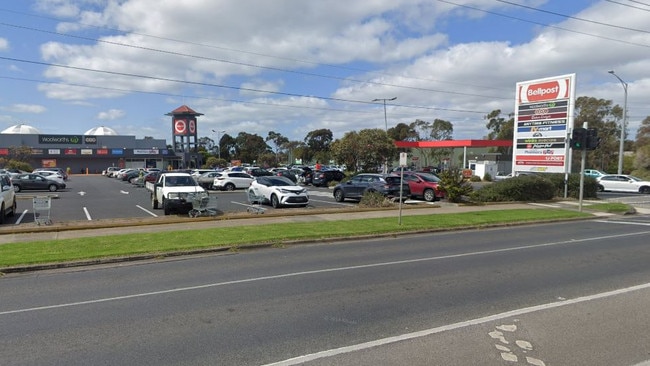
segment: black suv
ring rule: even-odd
[[[333,181],[338,182],[342,181],[345,177],[344,173],[338,170],[316,170],[312,172],[312,182],[311,180],[312,185],[317,187],[321,186],[325,187],[328,186],[329,182]]]
[[[389,198],[393,198],[400,197],[400,188],[403,199],[410,196],[410,191],[408,181],[401,181],[400,176],[391,174],[388,175],[384,174],[362,173],[351,178],[349,181],[336,185],[333,192],[334,197],[337,202],[341,202],[348,199],[360,200],[365,192],[378,192]]]

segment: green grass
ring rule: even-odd
[[[499,224],[510,224],[592,217],[587,213],[558,209],[518,209],[469,212],[465,213],[403,216],[398,226],[398,217],[369,219],[256,225],[195,230],[105,236],[101,237],[14,243],[0,245],[0,268],[28,265],[77,261],[151,254],[158,254],[224,247],[234,248],[254,244],[272,244],[277,246],[299,240],[317,240],[331,238],[345,238],[357,236],[368,236],[395,233],[439,230],[489,226]]]
[[[590,210],[597,211],[601,211],[611,213],[616,213],[620,214],[632,211],[629,205],[622,203],[617,203],[613,202],[611,203],[607,203],[601,203],[585,205],[584,208]]]

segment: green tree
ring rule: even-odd
[[[304,140],[308,150],[305,154],[304,158],[308,161],[316,160],[321,161],[328,161],[330,156],[330,146],[333,140],[333,135],[330,129],[317,129],[319,130],[310,131],[306,136]]]
[[[271,141],[275,146],[275,161],[269,162],[269,166],[277,166],[280,162],[280,154],[283,148],[289,141],[289,139],[281,134],[273,131],[270,131],[265,139],[267,142]]]
[[[612,100],[599,99],[591,97],[581,96],[576,99],[575,106],[575,110],[574,127],[582,127],[584,122],[588,122],[588,127],[597,129],[601,140],[599,148],[586,154],[586,166],[609,172],[617,171],[620,131],[620,121],[622,117],[622,109],[618,106],[612,106]],[[571,171],[576,172],[580,171],[580,155],[574,152]]]
[[[492,111],[485,117],[488,121],[485,127],[489,130],[487,137],[488,140],[513,140],[514,134],[514,114],[509,114],[507,119],[502,116],[501,110],[497,109]],[[503,155],[511,155],[510,147],[498,147],[490,149],[491,152],[497,152]]]
[[[249,134],[245,132],[240,132],[235,140],[236,140],[236,146],[237,158],[243,162],[241,163],[255,163],[259,159],[261,155],[268,152],[272,152],[271,148],[269,147],[261,136],[254,134]]]

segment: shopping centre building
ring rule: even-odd
[[[135,136],[120,135],[110,127],[100,126],[89,130],[82,134],[42,134],[37,128],[22,124],[10,127],[0,132],[0,158],[12,159],[15,151],[20,148],[31,151],[28,161],[33,168],[44,167],[58,167],[76,173],[99,173],[107,167],[136,168],[142,167],[166,169],[193,168],[201,165],[201,155],[196,152],[198,148],[197,138],[198,126],[196,117],[202,115],[186,106],[182,106],[164,115],[172,116],[171,124],[173,140],[169,146],[166,140],[146,137],[138,140]]]

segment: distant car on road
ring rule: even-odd
[[[308,205],[309,201],[309,197],[307,191],[304,187],[299,186],[294,182],[286,177],[274,176],[262,176],[255,179],[248,189],[249,200],[253,203],[268,203],[275,208],[286,206],[295,206],[304,207]]]
[[[599,191],[610,191],[633,192],[646,194],[650,194],[650,181],[646,181],[640,178],[630,175],[617,175],[614,174],[610,175],[604,175],[597,178],[597,187]]]
[[[66,189],[66,184],[50,179],[39,174],[27,173],[29,174],[22,174],[12,178],[12,182],[14,187],[15,192],[19,192],[23,190],[47,190],[53,192],[62,189]]]
[[[333,196],[337,202],[342,202],[346,199],[360,200],[366,192],[378,192],[389,198],[400,197],[400,189],[403,199],[411,195],[409,185],[406,181],[402,182],[400,176],[391,174],[367,173],[362,173],[353,177],[348,181],[336,185],[333,191]]]

